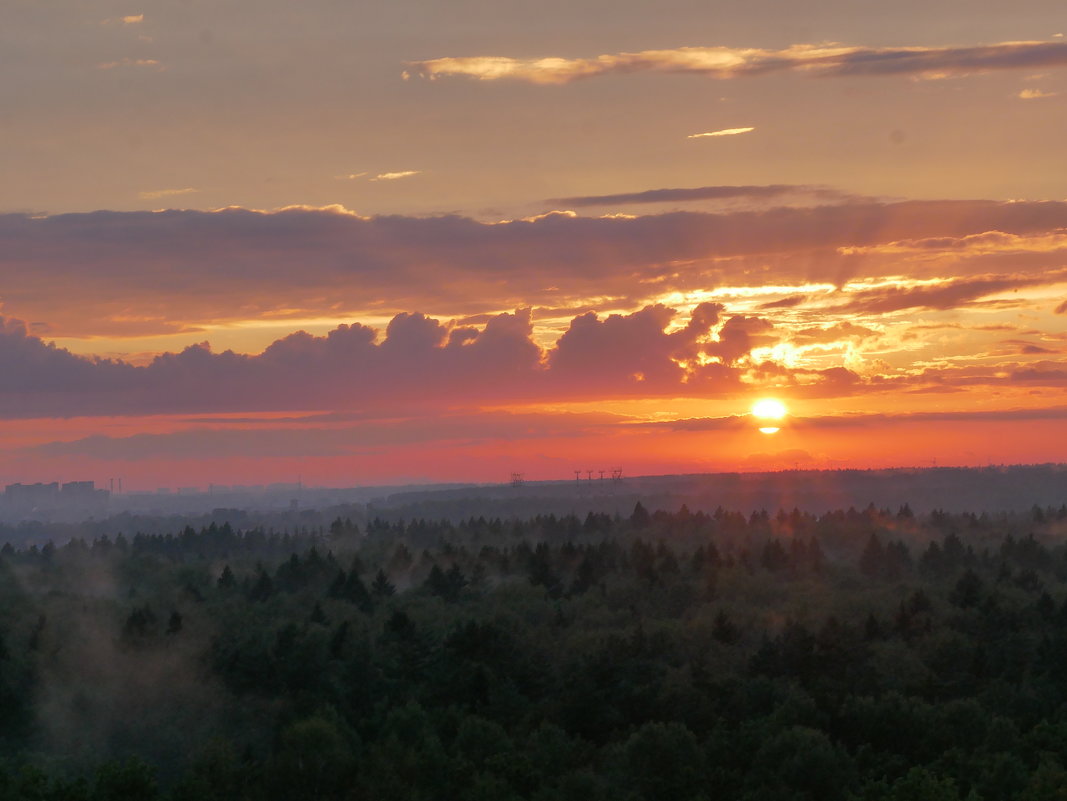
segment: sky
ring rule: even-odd
[[[303,481],[325,485],[572,479],[576,469],[634,474],[1063,462],[1067,455],[1067,17],[1061,0],[904,0],[891,4],[860,0],[543,0],[388,0],[145,0],[141,2],[4,0],[0,19],[0,483],[122,478],[126,489]],[[789,412],[771,427],[750,413],[756,401],[777,398]]]

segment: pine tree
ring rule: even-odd
[[[395,585],[390,582],[388,577],[382,569],[379,569],[372,584],[371,590],[374,595],[380,597],[387,597],[395,594]]]

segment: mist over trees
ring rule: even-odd
[[[326,525],[288,533],[220,524],[0,548],[0,799],[304,799],[743,799],[1053,799],[1067,782],[1067,506],[1037,506],[1019,513],[915,512],[911,506],[847,508],[817,515],[799,510],[658,511],[639,503],[620,515],[603,512],[453,520],[336,517]]]

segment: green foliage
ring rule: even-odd
[[[630,789],[642,801],[689,801],[700,797],[703,791],[705,771],[704,755],[695,736],[684,724],[651,722],[642,725],[624,742],[615,749],[614,758],[619,761],[619,794],[625,796]]]
[[[157,796],[157,787],[154,769],[140,760],[135,758],[122,762],[108,762],[101,766],[96,773],[95,779],[90,801],[153,801]]]
[[[266,793],[269,798],[316,801],[344,797],[348,787],[354,779],[360,752],[358,737],[333,712],[311,716],[292,723],[281,731],[277,750],[266,767],[267,778]]]
[[[143,534],[0,552],[0,743],[0,798],[85,801],[108,799],[527,799],[537,801],[757,799],[1002,799],[1028,801],[1063,798],[1067,763],[1067,549],[1055,536],[1063,522],[1055,510],[998,517],[868,509],[827,512],[650,511],[639,504],[628,518],[603,514],[406,522],[336,518],[326,533],[285,534],[217,525],[160,537]]]

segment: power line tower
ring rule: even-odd
[[[523,473],[516,472],[512,472],[511,475],[510,482],[512,487],[518,488],[523,486],[525,482],[524,475]]]

